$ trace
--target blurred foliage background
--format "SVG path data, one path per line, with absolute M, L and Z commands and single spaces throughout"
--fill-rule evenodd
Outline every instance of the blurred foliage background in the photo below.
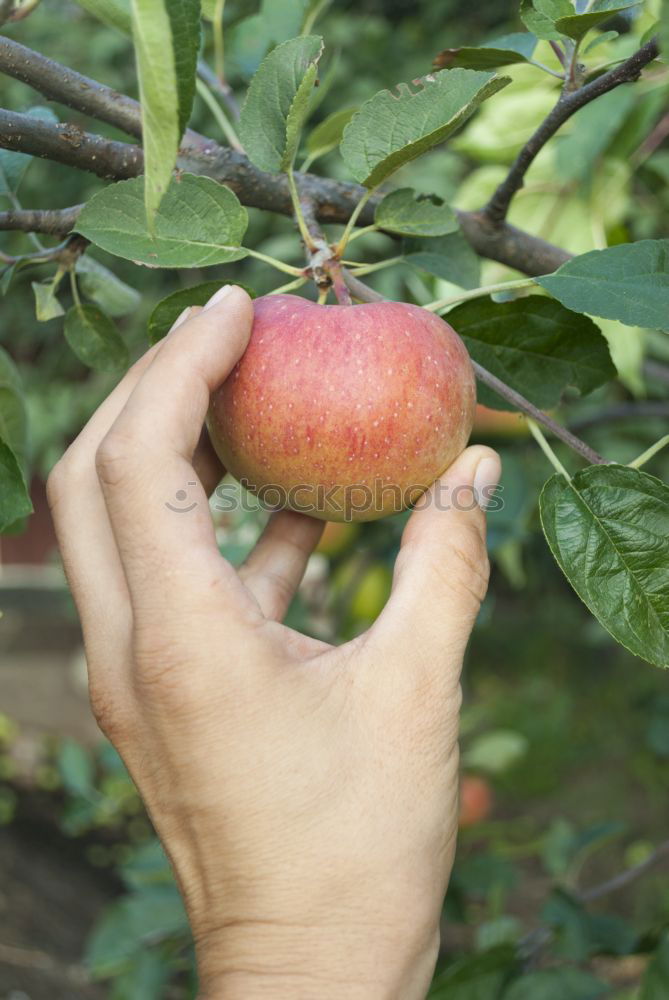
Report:
M 472 813 L 463 820 L 457 863 L 444 912 L 443 952 L 432 996 L 458 1000 L 580 1000 L 608 995 L 621 1000 L 654 1000 L 669 996 L 669 884 L 666 865 L 587 906 L 583 890 L 644 864 L 667 836 L 669 769 L 669 691 L 666 675 L 636 660 L 611 641 L 564 582 L 540 534 L 535 497 L 551 471 L 520 418 L 479 415 L 476 438 L 499 448 L 504 462 L 504 509 L 489 516 L 493 580 L 468 653 L 462 730 L 463 772 L 471 782 Z M 0 892 L 0 995 L 15 1000 L 80 996 L 132 1000 L 195 996 L 193 962 L 184 913 L 161 851 L 121 761 L 109 746 L 83 734 L 54 699 L 40 728 L 6 679 L 27 650 L 50 670 L 63 663 L 82 674 L 75 615 L 61 582 L 9 573 L 6 564 L 0 579 L 0 706 L 0 871 L 8 876 L 6 893 Z M 580 112 L 537 159 L 512 209 L 511 221 L 574 252 L 667 233 L 669 214 L 669 150 L 664 142 L 669 74 L 660 67 L 635 87 L 619 89 Z M 335 0 L 319 23 L 329 50 L 321 84 L 326 89 L 313 124 L 338 108 L 355 106 L 382 87 L 424 75 L 439 50 L 521 29 L 514 8 L 500 0 L 477 6 L 457 0 Z M 63 341 L 60 319 L 37 323 L 29 282 L 49 277 L 45 268 L 21 273 L 1 303 L 0 342 L 17 361 L 28 392 L 35 488 L 116 379 L 83 368 Z M 446 147 L 420 160 L 397 178 L 464 208 L 479 208 L 556 98 L 556 80 L 528 65 L 509 69 L 514 81 Z M 289 615 L 295 627 L 338 643 L 369 625 L 384 604 L 404 517 L 328 533 Z M 627 462 L 666 430 L 669 355 L 660 335 L 605 322 L 620 379 L 585 399 L 567 398 L 560 416 L 608 457 Z M 117 89 L 137 96 L 129 41 L 67 0 L 44 0 L 27 20 L 5 28 L 10 36 Z M 274 272 L 256 260 L 179 274 L 139 268 L 96 250 L 92 255 L 140 294 L 137 307 L 118 323 L 135 356 L 146 348 L 146 319 L 156 302 L 179 287 L 217 278 L 243 281 L 261 294 L 278 285 Z M 82 202 L 104 182 L 54 163 L 35 161 L 19 192 L 24 207 L 55 208 Z M 257 14 L 257 1 L 228 0 L 228 82 L 240 93 L 264 54 L 262 37 L 247 19 Z M 448 294 L 450 286 L 441 275 L 398 266 L 370 276 L 370 283 L 392 298 L 414 301 Z M 299 244 L 292 221 L 251 210 L 250 245 L 287 261 L 300 263 Z M 253 543 L 265 515 L 250 502 L 246 511 L 216 516 L 222 552 L 237 563 Z M 25 85 L 0 79 L 2 105 L 22 111 L 41 103 Z M 619 36 L 600 45 L 602 63 L 631 54 L 639 39 L 619 20 Z M 123 136 L 52 103 L 57 117 L 123 140 Z M 192 126 L 221 140 L 208 108 L 197 99 Z M 31 249 L 24 234 L 0 234 L 0 248 L 16 255 Z M 499 264 L 480 262 L 483 285 L 515 276 Z M 389 239 L 378 234 L 364 242 L 370 260 L 389 253 Z M 343 164 L 335 152 L 318 163 L 315 171 L 344 177 Z M 35 684 L 25 700 L 49 702 L 52 687 Z M 659 454 L 647 470 L 667 478 L 669 462 Z M 26 875 L 21 887 L 8 873 L 16 865 Z M 507 990 L 521 954 L 523 975 Z M 552 53 L 543 44 L 540 57 L 551 66 Z M 568 468 L 576 459 L 558 450 Z M 656 4 L 643 15 L 651 25 Z

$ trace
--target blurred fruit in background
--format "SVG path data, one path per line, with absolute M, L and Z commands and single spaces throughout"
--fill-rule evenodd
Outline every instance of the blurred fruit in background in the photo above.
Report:
M 493 796 L 491 787 L 488 781 L 479 775 L 466 774 L 461 777 L 460 788 L 459 817 L 459 828 L 464 829 L 480 823 L 490 816 L 493 806 Z
M 319 543 L 315 551 L 330 558 L 336 557 L 347 551 L 360 534 L 361 526 L 359 522 L 327 522 Z

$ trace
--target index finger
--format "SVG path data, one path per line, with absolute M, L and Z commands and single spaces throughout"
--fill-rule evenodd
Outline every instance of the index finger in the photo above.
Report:
M 193 468 L 192 459 L 202 430 L 212 391 L 223 382 L 246 349 L 253 321 L 252 302 L 246 293 L 233 285 L 221 288 L 200 313 L 173 333 L 141 378 L 99 448 L 95 463 L 133 602 L 151 600 L 157 586 L 178 595 L 204 573 L 213 587 L 223 583 L 243 594 L 243 589 L 231 567 L 219 555 L 206 493 Z

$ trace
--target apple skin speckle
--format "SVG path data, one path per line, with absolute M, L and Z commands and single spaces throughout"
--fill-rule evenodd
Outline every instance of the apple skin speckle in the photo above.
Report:
M 313 493 L 313 516 L 326 520 L 374 520 L 397 511 L 397 494 L 388 489 L 365 509 L 345 512 L 345 491 L 365 483 L 391 483 L 409 503 L 447 469 L 467 444 L 472 428 L 476 398 L 474 375 L 467 351 L 457 333 L 442 319 L 414 305 L 392 302 L 345 306 L 321 306 L 295 295 L 270 295 L 254 300 L 255 321 L 247 350 L 227 380 L 212 396 L 208 423 L 212 442 L 226 469 L 257 492 L 270 485 L 280 485 L 287 495 L 291 489 L 306 484 L 312 491 L 299 491 L 299 504 Z M 322 504 L 318 497 L 335 487 L 331 503 Z M 320 449 L 316 464 L 313 447 Z

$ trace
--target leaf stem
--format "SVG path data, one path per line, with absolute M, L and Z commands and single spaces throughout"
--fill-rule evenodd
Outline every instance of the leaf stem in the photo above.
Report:
M 70 282 L 74 303 L 80 309 L 82 304 L 80 298 L 76 276 L 74 267 L 69 269 Z M 55 288 L 56 278 L 54 278 L 54 292 Z M 58 272 L 56 276 L 58 278 Z
M 527 419 L 528 426 L 533 436 L 548 459 L 555 470 L 566 478 L 567 481 L 571 482 L 571 477 L 554 452 L 537 423 L 528 416 Z
M 429 311 L 436 312 L 456 304 L 488 295 L 534 286 L 535 282 L 533 278 L 524 278 L 491 285 L 463 292 L 453 296 L 435 301 L 422 307 Z
M 375 224 L 371 224 L 371 225 L 361 228 L 356 231 L 349 236 L 348 241 L 349 244 L 362 236 L 366 235 L 372 232 L 379 232 L 379 227 Z
M 306 17 L 300 33 L 302 35 L 309 35 L 316 21 L 327 5 L 330 0 L 321 0 L 321 2 L 314 5 Z
M 324 287 L 319 290 L 318 299 L 318 304 L 323 305 L 326 303 L 329 292 L 329 288 Z
M 304 277 L 302 277 L 274 289 L 267 294 L 271 295 L 288 293 L 301 287 L 306 283 L 308 279 Z
M 221 82 L 225 80 L 224 71 L 225 60 L 224 47 L 224 34 L 223 21 L 225 4 L 225 0 L 216 0 L 212 25 L 213 30 L 214 50 L 214 63 L 216 75 Z
M 298 277 L 304 277 L 303 270 L 293 266 L 286 264 L 279 260 L 263 253 L 245 247 L 247 254 L 272 266 L 281 272 Z
M 632 461 L 628 463 L 628 467 L 637 469 L 640 468 L 649 461 L 652 457 L 669 444 L 669 434 L 667 434 L 653 444 L 645 451 Z
M 373 272 L 378 271 L 403 261 L 403 257 L 398 256 L 370 264 L 358 264 L 354 262 L 342 261 L 346 265 L 355 268 L 351 273 L 356 276 L 360 277 Z
M 287 171 L 288 183 L 295 217 L 301 237 L 307 250 L 312 253 L 316 251 L 316 247 L 306 224 L 300 201 L 299 194 L 292 165 Z
M 243 148 L 237 135 L 231 123 L 228 119 L 223 109 L 212 93 L 208 86 L 200 78 L 196 78 L 196 88 L 199 95 L 208 107 L 228 142 L 230 146 L 240 152 L 244 152 Z
M 348 243 L 357 220 L 365 206 L 374 193 L 377 188 L 373 188 L 367 190 L 355 207 L 347 223 L 343 233 L 336 247 L 336 252 L 341 258 Z

